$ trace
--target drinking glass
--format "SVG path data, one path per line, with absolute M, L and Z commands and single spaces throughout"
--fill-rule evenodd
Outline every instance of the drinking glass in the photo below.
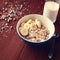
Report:
M 43 12 L 43 16 L 45 16 L 49 18 L 54 24 L 55 22 L 58 14 L 59 8 L 59 3 L 55 0 L 46 0 L 45 3 Z

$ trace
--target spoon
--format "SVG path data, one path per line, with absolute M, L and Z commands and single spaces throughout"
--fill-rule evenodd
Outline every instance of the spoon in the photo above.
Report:
M 55 45 L 55 40 L 60 36 L 56 34 L 55 33 L 52 39 L 53 39 L 52 48 L 51 46 L 50 50 L 48 54 L 48 58 L 51 59 L 53 57 L 54 53 Z

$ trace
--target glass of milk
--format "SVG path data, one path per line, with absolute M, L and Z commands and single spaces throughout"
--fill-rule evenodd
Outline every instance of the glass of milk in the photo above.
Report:
M 59 4 L 56 2 L 52 0 L 47 0 L 49 1 L 46 1 L 44 6 L 43 15 L 47 17 L 54 23 L 56 20 L 59 8 Z

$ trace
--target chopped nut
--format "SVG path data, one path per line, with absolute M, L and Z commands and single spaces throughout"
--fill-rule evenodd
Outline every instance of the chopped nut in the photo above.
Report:
M 8 22 L 10 22 L 12 19 L 10 16 L 7 21 Z
M 5 19 L 6 15 L 2 15 L 1 18 L 1 19 Z
M 1 27 L 1 30 L 4 30 L 4 27 Z
M 2 9 L 4 10 L 6 8 L 3 7 Z
M 20 8 L 21 10 L 23 6 L 23 5 L 21 3 Z
M 14 28 L 12 27 L 14 26 L 10 26 L 10 29 Z
M 8 26 L 8 23 L 6 23 L 5 26 Z
M 13 18 L 13 21 L 17 20 L 15 19 L 17 18 Z
M 6 21 L 7 21 L 6 17 L 5 20 Z

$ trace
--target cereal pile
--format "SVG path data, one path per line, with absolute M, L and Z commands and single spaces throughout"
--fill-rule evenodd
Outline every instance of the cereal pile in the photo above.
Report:
M 30 6 L 29 3 L 27 4 L 27 2 L 25 1 L 20 2 L 20 1 L 16 1 L 14 3 L 9 1 L 4 1 L 3 6 L 0 7 L 0 36 L 2 34 L 2 35 L 5 35 L 3 33 L 6 33 L 9 34 L 13 30 L 15 29 L 16 23 L 23 16 L 25 15 L 25 12 L 28 12 L 29 13 L 29 10 L 28 7 L 30 8 Z M 27 5 L 25 6 L 25 5 Z M 26 7 L 26 6 L 28 6 Z
M 40 21 L 38 19 L 32 20 L 34 19 L 29 19 L 28 21 L 24 22 L 22 22 L 19 28 L 19 30 L 20 34 L 29 40 L 29 41 L 34 42 L 40 42 L 48 39 L 49 37 L 49 31 L 46 27 L 42 25 Z

